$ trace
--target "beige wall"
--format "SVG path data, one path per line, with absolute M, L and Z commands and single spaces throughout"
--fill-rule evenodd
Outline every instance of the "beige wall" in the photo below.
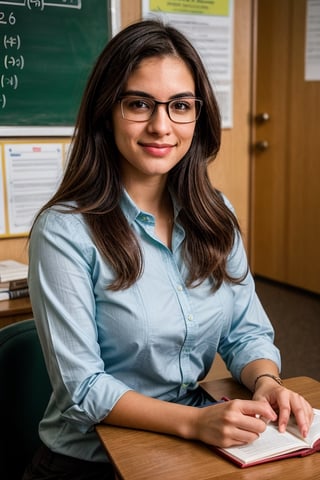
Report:
M 249 148 L 250 128 L 249 121 L 250 117 L 251 39 L 251 22 L 252 0 L 237 0 L 234 2 L 235 8 L 234 60 L 234 124 L 232 129 L 224 130 L 222 138 L 222 148 L 215 162 L 210 168 L 210 177 L 213 183 L 224 192 L 235 206 L 243 231 L 245 240 L 248 245 L 249 231 L 249 211 L 250 167 Z M 12 258 L 23 261 L 27 260 L 26 245 L 26 239 L 1 239 L 0 244 L 0 259 L 7 258 Z M 141 17 L 141 0 L 121 0 L 121 8 L 122 27 L 136 20 Z

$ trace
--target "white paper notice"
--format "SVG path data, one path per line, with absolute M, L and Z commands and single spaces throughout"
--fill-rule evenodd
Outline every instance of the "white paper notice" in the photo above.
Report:
M 308 0 L 307 3 L 306 28 L 305 62 L 305 81 L 320 81 L 320 0 Z
M 5 210 L 4 185 L 4 176 L 2 160 L 1 155 L 1 150 L 0 153 L 0 235 L 4 235 L 6 230 L 5 227 Z
M 33 219 L 38 211 L 53 194 L 62 176 L 63 155 L 62 144 L 9 144 L 5 145 L 5 159 L 7 182 L 7 196 L 9 223 L 9 235 L 28 233 L 30 229 Z
M 205 65 L 220 107 L 222 118 L 222 128 L 229 128 L 233 127 L 233 0 L 186 0 L 169 1 L 165 0 L 143 0 L 143 16 L 151 18 L 157 16 L 162 17 L 166 22 L 171 24 L 184 33 L 198 51 Z

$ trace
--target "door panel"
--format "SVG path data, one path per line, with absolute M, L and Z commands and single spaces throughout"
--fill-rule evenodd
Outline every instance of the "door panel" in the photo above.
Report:
M 266 150 L 254 150 L 253 181 L 253 218 L 252 259 L 254 272 L 265 277 L 320 293 L 320 260 L 319 255 L 320 233 L 320 196 L 319 192 L 320 166 L 319 158 L 320 146 L 320 82 L 304 82 L 305 17 L 306 0 L 258 0 L 257 31 L 257 57 L 255 115 L 268 112 L 269 120 L 262 122 L 256 121 L 254 125 L 253 140 L 255 144 L 261 141 L 267 141 L 269 146 Z

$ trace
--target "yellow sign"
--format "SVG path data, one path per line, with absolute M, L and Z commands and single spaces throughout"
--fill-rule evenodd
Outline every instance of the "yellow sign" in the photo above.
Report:
M 153 12 L 173 13 L 186 14 L 208 15 L 221 16 L 229 16 L 229 0 L 150 0 L 149 5 L 150 3 L 149 9 Z

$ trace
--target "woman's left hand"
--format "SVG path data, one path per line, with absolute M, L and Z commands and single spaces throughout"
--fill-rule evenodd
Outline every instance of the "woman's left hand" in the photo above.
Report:
M 268 381 L 260 383 L 253 396 L 253 400 L 267 401 L 278 414 L 278 426 L 280 433 L 285 431 L 291 414 L 294 415 L 301 434 L 304 438 L 308 435 L 309 429 L 313 419 L 313 410 L 310 404 L 299 394 L 284 387 L 285 386 L 275 385 L 275 381 Z

